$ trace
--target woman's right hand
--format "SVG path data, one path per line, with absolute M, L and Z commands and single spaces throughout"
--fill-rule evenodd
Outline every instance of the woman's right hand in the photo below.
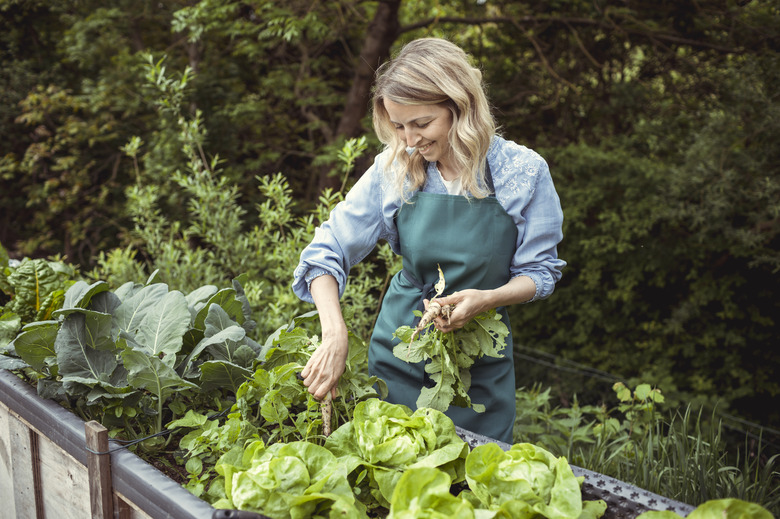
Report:
M 304 385 L 316 399 L 321 400 L 330 392 L 332 397 L 337 397 L 336 391 L 339 379 L 345 370 L 348 351 L 348 339 L 346 326 L 342 333 L 323 334 L 323 338 L 321 343 L 314 352 L 301 373 Z
M 335 398 L 339 378 L 345 371 L 348 352 L 348 331 L 341 312 L 339 301 L 338 284 L 335 278 L 329 275 L 325 275 L 315 278 L 311 283 L 311 293 L 318 311 L 322 330 L 322 339 L 321 343 L 314 352 L 301 373 L 305 385 L 313 396 L 319 400 L 323 399 L 329 392 Z

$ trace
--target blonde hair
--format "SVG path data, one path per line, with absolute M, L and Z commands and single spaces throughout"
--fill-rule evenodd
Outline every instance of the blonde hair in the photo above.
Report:
M 486 154 L 497 128 L 485 94 L 481 71 L 472 65 L 470 57 L 458 46 L 446 40 L 437 38 L 423 38 L 408 42 L 394 59 L 384 64 L 378 69 L 373 98 L 373 125 L 378 138 L 390 150 L 387 167 L 396 164 L 395 185 L 402 197 L 406 199 L 405 185 L 412 192 L 422 188 L 426 180 L 426 161 L 416 149 L 409 155 L 404 143 L 399 137 L 384 106 L 384 99 L 404 105 L 423 105 L 440 104 L 452 112 L 452 124 L 448 136 L 454 167 L 461 172 L 462 189 L 480 199 L 490 194 L 485 186 L 485 170 Z

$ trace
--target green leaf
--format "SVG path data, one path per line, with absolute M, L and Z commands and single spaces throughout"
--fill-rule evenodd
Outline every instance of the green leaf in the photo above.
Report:
M 284 517 L 303 518 L 317 515 L 352 518 L 366 518 L 365 513 L 360 513 L 355 505 L 355 499 L 347 478 L 347 467 L 327 449 L 309 442 L 276 443 L 265 449 L 248 450 L 255 454 L 248 462 L 248 468 L 242 469 L 219 462 L 217 470 L 225 474 L 227 497 L 238 509 L 259 511 L 271 517 Z
M 211 304 L 208 309 L 207 315 L 204 321 L 204 335 L 208 337 L 212 336 L 228 328 L 238 326 L 237 322 L 229 316 L 227 312 L 220 306 L 216 304 Z M 245 337 L 246 333 L 243 334 Z
M 12 370 L 16 370 L 25 368 L 29 367 L 29 364 L 20 358 L 12 357 L 6 355 L 0 354 L 0 369 Z
M 132 286 L 122 293 L 128 297 L 124 298 L 120 297 L 122 302 L 115 312 L 114 317 L 119 330 L 127 332 L 134 336 L 147 314 L 154 309 L 156 305 L 168 292 L 168 286 L 164 284 L 155 284 L 145 286 L 137 290 Z
M 46 297 L 50 292 L 62 288 L 62 282 L 56 271 L 43 259 L 25 260 L 7 278 L 7 282 L 13 287 L 14 297 L 6 306 L 6 310 L 15 312 L 27 321 L 32 320 L 39 312 Z
M 201 377 L 201 391 L 206 392 L 221 388 L 227 389 L 233 393 L 237 392 L 239 387 L 245 382 L 252 377 L 252 371 L 242 366 L 224 361 L 213 360 L 205 362 L 200 365 Z
M 414 519 L 422 517 L 433 519 L 473 519 L 475 515 L 473 506 L 466 500 L 451 494 L 452 480 L 448 474 L 436 468 L 424 467 L 407 469 L 399 479 L 392 495 L 390 511 L 386 519 Z
M 96 294 L 109 290 L 108 284 L 103 281 L 98 281 L 90 285 L 83 281 L 78 280 L 70 287 L 65 294 L 65 299 L 63 305 L 63 309 L 84 308 L 88 308 L 91 300 Z
M 86 384 L 92 384 L 100 382 L 109 383 L 111 376 L 118 365 L 116 346 L 111 337 L 111 315 L 83 310 L 78 313 L 72 313 L 62 323 L 56 337 L 55 346 L 59 373 L 63 381 L 75 381 Z
M 0 317 L 0 353 L 4 353 L 8 352 L 8 345 L 14 340 L 21 328 L 21 317 L 12 312 L 4 312 Z
M 497 444 L 489 443 L 475 447 L 469 454 L 466 460 L 466 477 L 469 487 L 485 508 L 492 510 L 502 509 L 512 511 L 511 516 L 531 516 L 538 514 L 551 519 L 578 519 L 582 511 L 582 500 L 579 483 L 565 457 L 557 458 L 543 448 L 527 443 L 518 443 L 505 452 Z
M 651 386 L 648 384 L 640 384 L 636 386 L 634 393 L 635 398 L 641 401 L 646 401 L 650 395 L 652 390 Z
M 181 378 L 171 367 L 158 357 L 148 355 L 145 349 L 141 350 L 134 349 L 130 346 L 125 346 L 121 354 L 125 367 L 128 371 L 128 383 L 134 387 L 147 390 L 159 399 L 164 400 L 178 389 L 195 389 L 196 385 Z
M 174 355 L 181 349 L 183 342 L 183 337 L 189 328 L 191 318 L 186 301 L 183 294 L 177 291 L 170 291 L 148 311 L 140 323 L 135 339 L 137 343 L 144 347 L 149 355 Z
M 220 306 L 227 314 L 231 318 L 239 324 L 244 323 L 244 317 L 242 303 L 236 297 L 236 291 L 231 288 L 226 288 L 220 290 L 210 298 L 204 307 L 199 310 L 194 322 L 194 327 L 200 329 L 204 329 L 206 317 L 208 316 L 210 306 L 215 304 Z
M 198 312 L 205 306 L 207 301 L 219 290 L 215 285 L 204 285 L 194 290 L 186 295 L 185 297 L 194 321 L 197 316 Z

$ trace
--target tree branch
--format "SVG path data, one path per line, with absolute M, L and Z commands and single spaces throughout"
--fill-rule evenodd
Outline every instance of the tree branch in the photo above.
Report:
M 524 16 L 516 18 L 510 17 L 433 17 L 399 28 L 399 34 L 427 27 L 439 23 L 445 23 L 474 25 L 497 24 L 511 24 L 517 26 L 521 24 L 536 24 L 544 22 L 572 25 L 592 26 L 614 31 L 617 26 L 625 33 L 644 37 L 650 39 L 664 40 L 672 43 L 694 47 L 713 50 L 727 54 L 734 54 L 740 52 L 737 48 L 704 41 L 694 40 L 677 35 L 664 32 L 655 32 L 651 30 L 639 30 L 611 24 L 602 21 L 586 18 L 558 16 Z

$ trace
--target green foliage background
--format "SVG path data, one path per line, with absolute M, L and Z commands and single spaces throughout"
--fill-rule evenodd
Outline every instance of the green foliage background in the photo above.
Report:
M 347 138 L 337 130 L 371 24 L 398 23 L 392 52 L 414 37 L 448 36 L 472 53 L 482 69 L 503 135 L 540 151 L 549 161 L 565 212 L 565 237 L 559 251 L 569 267 L 551 299 L 511 309 L 516 346 L 555 355 L 557 365 L 576 362 L 628 380 L 655 380 L 670 401 L 718 404 L 718 408 L 780 430 L 777 334 L 780 212 L 779 148 L 780 9 L 775 1 L 649 2 L 579 1 L 532 2 L 439 0 L 422 2 L 337 0 L 332 2 L 216 1 L 86 1 L 0 0 L 0 240 L 12 258 L 62 255 L 94 278 L 120 282 L 140 279 L 159 268 L 161 278 L 185 289 L 247 275 L 246 291 L 257 313 L 259 335 L 307 309 L 290 293 L 290 279 L 300 248 L 377 150 L 368 118 L 363 118 L 364 149 L 345 161 L 337 156 Z M 386 278 L 397 266 L 385 247 L 355 273 L 345 304 L 355 313 L 355 328 L 367 337 Z M 518 361 L 520 384 L 543 380 L 567 395 L 574 390 L 597 399 L 611 390 L 593 378 L 563 376 L 559 369 Z M 330 173 L 344 189 L 321 193 L 317 187 Z M 386 6 L 398 8 L 396 20 L 378 18 Z

